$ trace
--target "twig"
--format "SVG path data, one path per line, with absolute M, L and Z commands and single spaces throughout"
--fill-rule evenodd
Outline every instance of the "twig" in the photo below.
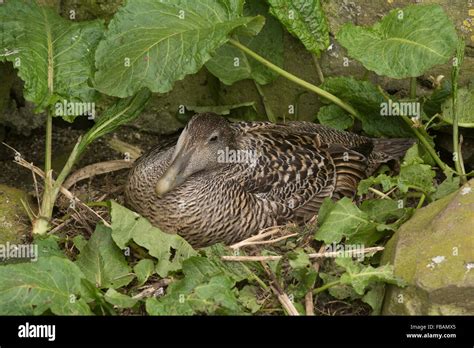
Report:
M 378 246 L 376 247 L 372 247 L 359 250 L 344 251 L 340 251 L 321 253 L 320 252 L 308 254 L 309 259 L 320 258 L 329 258 L 341 256 L 357 256 L 362 254 L 366 254 L 373 253 L 384 250 L 384 247 Z M 227 261 L 251 262 L 260 261 L 272 261 L 279 260 L 284 256 L 278 255 L 273 255 L 265 256 L 262 255 L 258 256 L 221 256 L 221 259 Z
M 43 178 L 46 177 L 45 173 L 39 168 L 23 159 L 21 155 L 18 151 L 7 144 L 3 143 L 6 146 L 11 149 L 15 152 L 15 163 L 16 163 L 30 170 Z M 60 186 L 60 192 L 64 195 L 70 200 L 73 200 L 91 212 L 96 216 L 103 222 L 105 226 L 110 227 L 110 224 L 105 220 L 99 214 L 89 207 L 76 197 L 68 190 L 62 186 Z
M 68 189 L 79 181 L 98 175 L 105 174 L 110 172 L 117 171 L 123 169 L 130 168 L 133 164 L 133 160 L 112 160 L 110 161 L 100 162 L 89 165 L 82 168 L 70 175 L 63 185 L 64 188 Z
M 264 239 L 277 233 L 282 232 L 281 228 L 286 226 L 271 226 L 260 231 L 259 233 L 241 241 L 230 246 L 230 248 L 234 249 L 238 249 L 245 246 L 260 244 L 267 244 L 276 242 L 293 236 L 297 235 L 297 233 L 291 233 L 283 236 L 276 239 L 272 239 L 265 241 L 261 241 Z
M 296 316 L 300 315 L 292 302 L 289 297 L 284 291 L 281 287 L 275 275 L 263 261 L 261 263 L 265 271 L 270 278 L 272 283 L 271 288 L 274 293 L 277 297 L 282 306 L 286 311 L 289 315 Z
M 137 159 L 142 155 L 143 151 L 143 150 L 136 146 L 127 143 L 115 137 L 114 137 L 108 141 L 108 144 L 110 148 L 125 155 L 125 154 L 129 154 L 128 155 L 132 161 Z

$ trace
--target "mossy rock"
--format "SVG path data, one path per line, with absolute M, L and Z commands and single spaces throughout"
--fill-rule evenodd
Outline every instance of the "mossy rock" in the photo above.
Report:
M 392 263 L 395 268 L 395 274 L 405 280 L 408 285 L 404 288 L 393 286 L 388 287 L 382 314 L 391 315 L 474 315 L 474 178 L 456 192 L 417 211 L 414 216 L 399 229 L 387 244 L 382 259 L 382 263 Z
M 18 244 L 25 240 L 30 228 L 29 220 L 21 202 L 22 200 L 31 204 L 31 200 L 27 193 L 21 190 L 0 184 L 0 244 L 5 244 L 8 242 Z

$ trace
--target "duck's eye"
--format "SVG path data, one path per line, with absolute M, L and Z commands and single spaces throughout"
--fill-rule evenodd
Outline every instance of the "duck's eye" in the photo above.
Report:
M 209 138 L 209 142 L 214 142 L 218 140 L 218 136 L 216 135 L 214 135 Z

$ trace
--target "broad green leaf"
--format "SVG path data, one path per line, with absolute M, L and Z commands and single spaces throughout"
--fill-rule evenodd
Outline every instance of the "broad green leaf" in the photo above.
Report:
M 42 111 L 56 102 L 65 100 L 69 102 L 93 102 L 95 97 L 95 91 L 88 83 L 94 69 L 94 56 L 95 48 L 103 34 L 103 25 L 101 21 L 74 23 L 61 17 L 51 8 L 39 5 L 40 1 L 34 0 L 25 1 L 6 1 L 0 8 L 0 61 L 13 61 L 14 67 L 18 69 L 18 75 L 25 83 L 24 95 L 26 99 L 36 104 L 36 111 Z
M 141 259 L 134 267 L 134 273 L 136 274 L 139 285 L 143 285 L 154 272 L 155 270 L 155 265 L 153 261 L 149 259 Z
M 329 31 L 327 21 L 321 5 L 320 0 L 294 0 L 290 1 L 284 0 L 269 0 L 270 6 L 270 13 L 279 19 L 281 23 L 285 26 L 290 33 L 301 40 L 307 50 L 319 56 L 321 51 L 323 51 L 328 47 L 330 42 L 329 37 Z
M 39 315 L 48 310 L 57 315 L 88 315 L 92 314 L 85 300 L 81 298 L 82 292 L 81 280 L 84 276 L 81 270 L 74 263 L 63 257 L 52 256 L 39 258 L 37 262 L 0 266 L 0 315 Z
M 371 219 L 379 223 L 386 223 L 390 219 L 398 219 L 402 217 L 406 214 L 406 208 L 399 208 L 398 201 L 389 199 L 370 199 L 368 200 L 364 200 L 361 205 L 360 208 L 363 212 L 367 213 L 370 218 Z
M 374 234 L 376 227 L 376 223 L 369 219 L 369 216 L 358 208 L 349 198 L 345 197 L 335 203 L 332 210 L 328 212 L 325 219 L 321 221 L 321 225 L 315 235 L 315 239 L 323 241 L 327 244 L 334 243 L 338 243 L 345 237 L 350 240 L 355 239 L 359 233 L 365 236 L 367 234 Z
M 371 136 L 378 137 L 382 136 L 395 137 L 408 137 L 412 136 L 412 131 L 399 116 L 382 116 L 382 108 L 387 101 L 385 97 L 377 87 L 368 81 L 357 80 L 351 77 L 334 77 L 332 78 L 327 78 L 321 87 L 325 90 L 333 94 L 352 105 L 359 112 L 364 132 Z
M 345 130 L 353 126 L 354 121 L 348 113 L 338 106 L 334 104 L 329 105 L 321 107 L 318 113 L 317 117 L 319 121 L 322 125 L 328 126 L 333 128 L 341 130 Z
M 158 259 L 156 271 L 159 275 L 163 277 L 167 276 L 169 272 L 180 270 L 182 261 L 196 254 L 196 251 L 182 238 L 178 235 L 174 234 L 168 234 L 153 226 L 144 218 L 111 200 L 112 237 L 116 244 L 123 250 L 130 240 L 147 249 L 150 255 Z
M 349 55 L 362 63 L 364 67 L 379 74 L 393 78 L 403 78 L 420 76 L 433 66 L 446 63 L 452 55 L 457 45 L 458 39 L 454 25 L 440 5 L 410 5 L 401 9 L 394 9 L 379 22 L 368 28 L 360 27 L 350 23 L 345 24 L 337 34 L 336 38 L 348 51 Z
M 134 306 L 138 301 L 137 299 L 133 299 L 132 297 L 122 294 L 118 292 L 112 288 L 111 288 L 106 292 L 104 297 L 106 301 L 115 306 L 119 308 L 130 308 Z
M 87 240 L 84 237 L 83 235 L 78 235 L 73 238 L 73 243 L 77 250 L 79 250 L 80 253 L 87 244 Z
M 49 257 L 51 256 L 66 257 L 64 253 L 60 248 L 58 244 L 59 240 L 59 236 L 51 235 L 46 236 L 42 235 L 38 235 L 34 240 L 34 245 L 36 245 L 38 249 L 38 253 L 37 258 Z
M 375 268 L 370 265 L 366 266 L 349 258 L 344 258 L 338 257 L 336 260 L 336 264 L 344 268 L 345 272 L 340 278 L 341 284 L 351 285 L 358 295 L 363 295 L 368 287 L 373 284 L 382 282 L 403 286 L 404 282 L 393 274 L 393 265 L 385 265 Z
M 80 267 L 86 277 L 86 279 L 100 288 L 119 288 L 128 284 L 134 278 L 123 254 L 113 241 L 111 235 L 111 229 L 101 224 L 98 224 L 95 231 L 77 258 L 76 264 Z
M 290 266 L 293 270 L 291 274 L 294 279 L 296 280 L 296 284 L 290 284 L 287 291 L 293 295 L 297 299 L 303 299 L 307 292 L 311 290 L 315 282 L 317 277 L 317 273 L 313 267 L 308 255 L 301 249 L 297 249 L 294 251 L 289 253 L 288 256 Z
M 398 187 L 402 193 L 406 193 L 410 188 L 421 191 L 425 193 L 429 193 L 434 191 L 435 189 L 433 186 L 433 180 L 436 174 L 430 165 L 415 163 L 414 164 L 402 165 L 400 171 L 397 182 Z
M 214 75 L 225 84 L 230 85 L 238 81 L 246 79 L 254 79 L 258 84 L 264 85 L 269 83 L 276 79 L 279 75 L 262 64 L 253 59 L 248 57 L 245 53 L 230 44 L 226 44 L 217 50 L 216 54 L 206 64 L 206 68 Z M 281 26 L 277 20 L 272 17 L 267 15 L 268 11 L 268 7 L 263 0 L 248 0 L 245 5 L 244 10 L 244 15 L 250 16 L 260 15 L 265 16 L 265 25 L 258 35 L 254 36 L 239 36 L 238 41 L 273 63 L 279 66 L 283 66 L 283 32 Z
M 474 84 L 470 84 L 469 88 L 460 88 L 458 91 L 456 110 L 458 115 L 458 125 L 461 127 L 474 128 Z M 453 124 L 453 102 L 452 96 L 443 103 L 442 108 L 442 119 L 449 124 Z
M 96 66 L 95 85 L 98 90 L 107 94 L 120 97 L 131 96 L 143 87 L 147 87 L 153 92 L 165 93 L 171 90 L 175 82 L 182 79 L 187 75 L 195 73 L 208 61 L 218 48 L 225 44 L 236 30 L 244 27 L 246 33 L 257 34 L 263 24 L 263 17 L 242 17 L 243 0 L 205 0 L 197 1 L 175 0 L 135 0 L 129 2 L 117 12 L 109 25 L 105 38 L 99 45 L 96 52 Z

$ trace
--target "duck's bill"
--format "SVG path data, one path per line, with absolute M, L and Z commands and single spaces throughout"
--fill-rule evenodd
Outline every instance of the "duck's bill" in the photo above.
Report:
M 185 181 L 186 177 L 185 173 L 191 153 L 186 154 L 182 155 L 178 153 L 177 155 L 158 181 L 155 187 L 155 193 L 160 197 L 166 194 Z

